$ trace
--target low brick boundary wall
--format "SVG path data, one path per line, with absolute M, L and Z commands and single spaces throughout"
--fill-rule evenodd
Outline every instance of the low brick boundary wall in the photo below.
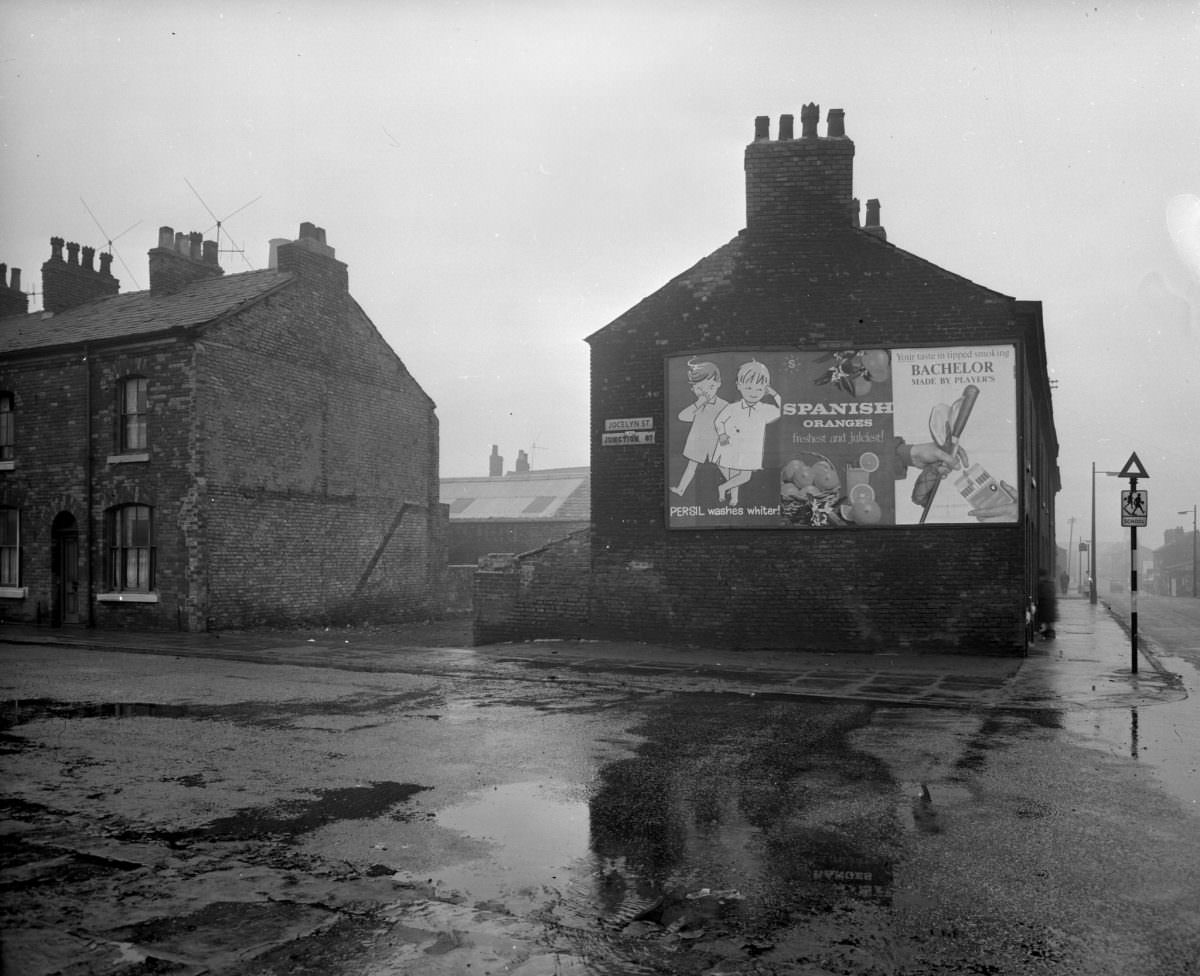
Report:
M 524 641 L 541 638 L 577 638 L 583 636 L 588 625 L 590 582 L 590 529 L 583 529 L 537 549 L 522 554 L 496 554 L 482 558 L 473 579 L 474 626 L 472 639 L 476 645 L 509 641 Z

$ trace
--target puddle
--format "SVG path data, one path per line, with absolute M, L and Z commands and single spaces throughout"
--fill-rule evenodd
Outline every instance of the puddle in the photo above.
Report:
M 1086 744 L 1114 754 L 1129 757 L 1152 768 L 1165 790 L 1196 812 L 1200 814 L 1200 756 L 1195 745 L 1200 739 L 1200 715 L 1194 702 L 1186 700 L 1158 703 L 1142 707 L 1112 708 L 1063 713 L 1063 725 L 1067 730 L 1083 739 Z M 1182 677 L 1184 688 L 1200 690 L 1200 670 L 1185 659 L 1165 657 L 1160 659 L 1165 669 Z
M 637 754 L 601 764 L 586 796 L 568 782 L 554 779 L 518 781 L 476 791 L 435 813 L 437 827 L 460 834 L 459 851 L 474 852 L 468 860 L 443 859 L 419 879 L 470 904 L 495 903 L 516 914 L 542 908 L 568 928 L 619 930 L 634 923 L 680 928 L 704 918 L 708 927 L 785 923 L 793 911 L 823 910 L 847 900 L 885 905 L 891 898 L 894 848 L 886 838 L 896 836 L 895 785 L 881 761 L 848 745 L 846 735 L 870 720 L 870 706 L 788 701 L 747 703 L 743 696 L 698 696 L 661 702 L 636 731 L 643 740 Z
M 438 870 L 439 884 L 467 894 L 474 901 L 504 900 L 510 911 L 515 909 L 511 900 L 524 898 L 539 903 L 538 895 L 566 887 L 570 866 L 588 854 L 590 830 L 588 803 L 571 797 L 567 783 L 529 781 L 505 784 L 473 793 L 466 801 L 439 810 L 436 816 L 439 825 L 489 843 L 492 849 L 487 858 Z
M 0 730 L 10 729 L 16 726 L 47 719 L 158 717 L 163 718 L 199 718 L 211 716 L 212 709 L 186 705 L 172 705 L 142 702 L 102 703 L 87 703 L 65 702 L 49 699 L 29 699 L 25 700 L 9 700 L 0 707 Z
M 375 726 L 398 717 L 411 717 L 437 720 L 441 716 L 428 710 L 441 708 L 443 700 L 437 691 L 417 690 L 388 695 L 362 693 L 335 700 L 245 701 L 229 704 L 170 704 L 150 702 L 75 702 L 44 698 L 10 699 L 0 703 L 0 734 L 15 727 L 45 720 L 127 719 L 144 717 L 166 719 L 217 720 L 245 726 L 267 727 L 313 727 L 314 721 L 321 723 L 320 728 L 333 732 L 354 731 Z M 366 724 L 353 725 L 351 720 L 364 716 L 368 719 Z
M 202 827 L 164 835 L 168 841 L 257 839 L 267 835 L 297 836 L 338 821 L 373 819 L 390 813 L 394 819 L 406 819 L 407 813 L 391 810 L 429 787 L 391 782 L 377 782 L 370 785 L 322 791 L 315 799 L 284 802 L 267 807 L 248 808 L 210 822 Z

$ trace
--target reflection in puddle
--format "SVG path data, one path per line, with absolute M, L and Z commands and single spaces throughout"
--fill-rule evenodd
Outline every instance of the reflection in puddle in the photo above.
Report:
M 891 898 L 896 829 L 895 785 L 881 761 L 848 745 L 846 735 L 870 721 L 870 707 L 791 702 L 747 708 L 740 702 L 692 702 L 703 714 L 707 736 L 694 736 L 696 715 L 665 708 L 641 729 L 650 733 L 637 755 L 603 764 L 586 802 L 560 781 L 510 783 L 474 792 L 466 800 L 437 811 L 437 824 L 488 845 L 487 855 L 436 869 L 436 883 L 475 903 L 499 901 L 511 912 L 552 907 L 560 924 L 584 928 L 599 922 L 609 930 L 636 922 L 685 930 L 691 925 L 784 924 L 795 912 L 824 911 L 847 900 L 887 905 Z
M 589 819 L 587 802 L 568 798 L 565 783 L 516 782 L 474 792 L 466 801 L 438 810 L 437 821 L 442 826 L 488 842 L 494 846 L 489 858 L 446 867 L 438 871 L 438 880 L 448 888 L 468 894 L 473 901 L 526 897 L 534 901 L 544 889 L 564 886 L 569 865 L 588 854 Z
M 1130 756 L 1152 768 L 1166 790 L 1194 810 L 1200 810 L 1200 758 L 1194 744 L 1200 740 L 1200 716 L 1193 702 L 1185 701 L 1166 702 L 1144 707 L 1098 709 L 1063 713 L 1064 728 L 1084 739 L 1086 743 L 1117 755 Z M 1190 689 L 1200 688 L 1200 672 L 1186 660 L 1165 657 L 1163 664 L 1170 671 L 1183 676 L 1184 686 Z

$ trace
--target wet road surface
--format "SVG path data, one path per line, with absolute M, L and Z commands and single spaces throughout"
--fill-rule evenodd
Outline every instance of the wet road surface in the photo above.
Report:
M 1153 760 L 1171 748 L 1167 708 L 1194 717 L 1193 697 L 1128 708 L 1053 709 L 1054 689 L 1029 687 L 1028 706 L 936 707 L 869 695 L 850 700 L 775 693 L 749 675 L 722 679 L 630 669 L 511 666 L 502 671 L 406 674 L 12 645 L 2 648 L 0 886 L 5 973 L 417 974 L 826 973 L 1189 973 L 1200 958 L 1200 827 L 1184 776 L 1175 784 Z

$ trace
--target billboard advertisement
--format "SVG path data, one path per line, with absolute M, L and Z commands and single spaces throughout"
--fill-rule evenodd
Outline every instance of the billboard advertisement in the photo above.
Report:
M 823 351 L 740 348 L 666 358 L 666 495 L 668 528 L 844 529 L 941 524 L 977 525 L 1011 523 L 1018 520 L 1016 358 L 1014 344 Z

